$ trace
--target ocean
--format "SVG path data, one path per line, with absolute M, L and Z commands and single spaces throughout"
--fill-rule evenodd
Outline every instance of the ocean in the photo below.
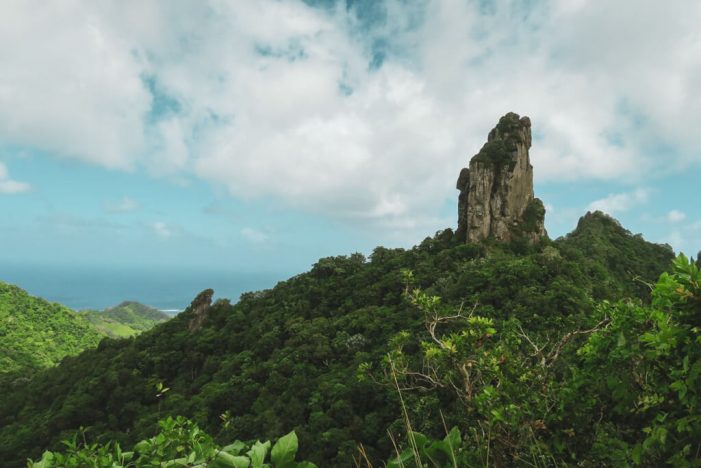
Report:
M 278 282 L 293 275 L 289 273 L 247 272 L 181 269 L 134 269 L 37 267 L 0 265 L 0 280 L 20 287 L 32 295 L 63 304 L 75 310 L 93 309 L 100 310 L 117 304 L 125 300 L 133 300 L 173 314 L 185 309 L 198 293 L 204 289 L 211 288 L 215 290 L 215 298 L 228 298 L 233 303 L 237 302 L 242 293 L 271 288 Z

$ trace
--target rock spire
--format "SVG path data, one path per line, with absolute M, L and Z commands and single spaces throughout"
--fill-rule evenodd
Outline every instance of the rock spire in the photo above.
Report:
M 534 198 L 533 187 L 533 168 L 530 163 L 528 151 L 531 145 L 531 123 L 528 117 L 522 117 L 514 113 L 509 113 L 499 119 L 497 126 L 489 132 L 488 140 L 477 154 L 470 159 L 469 168 L 461 169 L 456 188 L 460 190 L 458 210 L 458 225 L 457 234 L 460 240 L 467 242 L 477 242 L 490 238 L 502 241 L 510 241 L 517 238 L 525 238 L 532 242 L 547 235 L 544 226 L 545 209 L 541 200 Z
M 212 300 L 214 293 L 213 289 L 205 289 L 197 295 L 195 299 L 191 303 L 187 310 L 191 313 L 191 318 L 188 324 L 188 329 L 191 331 L 196 331 L 201 328 L 208 315 L 208 312 L 211 306 Z

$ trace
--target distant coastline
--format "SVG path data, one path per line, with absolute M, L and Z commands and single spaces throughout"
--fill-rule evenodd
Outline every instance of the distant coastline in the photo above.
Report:
M 245 272 L 195 270 L 102 268 L 96 267 L 85 268 L 14 266 L 5 264 L 0 266 L 0 280 L 18 286 L 31 294 L 53 302 L 58 302 L 74 310 L 102 310 L 116 305 L 126 300 L 135 301 L 152 307 L 171 315 L 176 315 L 184 310 L 201 290 L 211 288 L 215 290 L 215 298 L 225 298 L 237 303 L 241 293 L 271 288 L 278 282 L 293 275 L 289 273 Z
M 171 316 L 175 316 L 184 311 L 184 309 L 159 309 L 159 311 L 169 315 Z

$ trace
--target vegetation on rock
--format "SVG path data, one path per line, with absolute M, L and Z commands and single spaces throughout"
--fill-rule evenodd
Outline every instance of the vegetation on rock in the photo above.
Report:
M 545 217 L 545 208 L 542 201 L 537 198 L 533 198 L 529 203 L 524 211 L 522 219 L 522 229 L 526 232 L 535 232 L 539 229 L 539 225 Z
M 509 142 L 500 139 L 486 142 L 480 150 L 471 160 L 471 162 L 478 162 L 492 165 L 499 169 L 508 165 L 509 170 L 512 170 L 516 162 L 514 158 L 515 144 L 509 144 Z

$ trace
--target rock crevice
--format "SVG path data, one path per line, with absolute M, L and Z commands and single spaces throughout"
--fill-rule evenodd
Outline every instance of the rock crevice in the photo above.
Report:
M 456 187 L 460 191 L 458 207 L 458 225 L 457 234 L 460 240 L 467 242 L 479 242 L 488 238 L 506 242 L 519 238 L 525 238 L 531 242 L 547 235 L 544 226 L 544 216 L 545 212 L 542 202 L 533 195 L 533 169 L 528 155 L 531 144 L 531 123 L 528 117 L 522 117 L 514 113 L 508 113 L 500 119 L 496 127 L 489 132 L 487 141 L 476 155 L 471 158 L 469 167 L 461 170 Z

